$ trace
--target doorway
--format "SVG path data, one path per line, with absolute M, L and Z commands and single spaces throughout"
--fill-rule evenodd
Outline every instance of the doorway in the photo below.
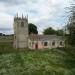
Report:
M 35 44 L 35 49 L 38 49 L 38 44 Z

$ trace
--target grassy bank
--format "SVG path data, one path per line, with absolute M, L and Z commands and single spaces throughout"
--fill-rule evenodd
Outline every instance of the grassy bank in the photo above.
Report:
M 12 46 L 7 46 L 9 45 L 1 47 L 0 48 L 0 75 L 75 75 L 75 53 L 74 49 L 69 50 L 71 49 L 60 48 L 54 49 L 49 49 L 44 51 L 36 50 L 34 51 L 26 49 L 25 50 L 23 49 L 21 50 L 20 48 L 18 52 L 18 48 L 17 50 L 12 48 Z

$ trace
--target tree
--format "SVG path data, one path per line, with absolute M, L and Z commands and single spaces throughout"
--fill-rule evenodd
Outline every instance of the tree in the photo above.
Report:
M 68 24 L 67 23 L 67 28 L 69 32 L 69 34 L 67 40 L 69 45 L 74 46 L 75 46 L 75 6 L 72 6 L 71 11 L 71 13 Z
M 0 33 L 0 36 L 2 36 L 2 33 Z
M 61 29 L 56 31 L 56 35 L 61 36 L 65 35 L 64 34 L 64 31 Z
M 45 29 L 43 33 L 43 34 L 47 35 L 51 35 L 56 34 L 56 31 L 50 27 L 46 29 Z
M 28 24 L 29 34 L 33 33 L 34 34 L 38 34 L 38 33 L 36 25 L 35 25 L 31 23 Z
M 1 33 L 0 32 L 0 36 L 5 36 L 5 34 Z

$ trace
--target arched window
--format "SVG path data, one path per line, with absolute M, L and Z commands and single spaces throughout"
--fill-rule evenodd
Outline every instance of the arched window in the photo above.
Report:
M 44 46 L 48 46 L 48 42 L 44 42 Z
M 55 46 L 55 42 L 52 42 L 52 46 Z
M 21 22 L 21 27 L 24 27 L 24 22 Z
M 61 40 L 60 45 L 63 45 L 63 42 Z

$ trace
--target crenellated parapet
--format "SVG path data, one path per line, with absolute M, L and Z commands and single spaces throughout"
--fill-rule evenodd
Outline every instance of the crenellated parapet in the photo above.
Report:
M 21 17 L 18 16 L 18 15 L 14 17 L 14 21 L 20 20 L 24 20 L 28 21 L 28 14 L 27 16 L 23 16 L 23 13 Z

